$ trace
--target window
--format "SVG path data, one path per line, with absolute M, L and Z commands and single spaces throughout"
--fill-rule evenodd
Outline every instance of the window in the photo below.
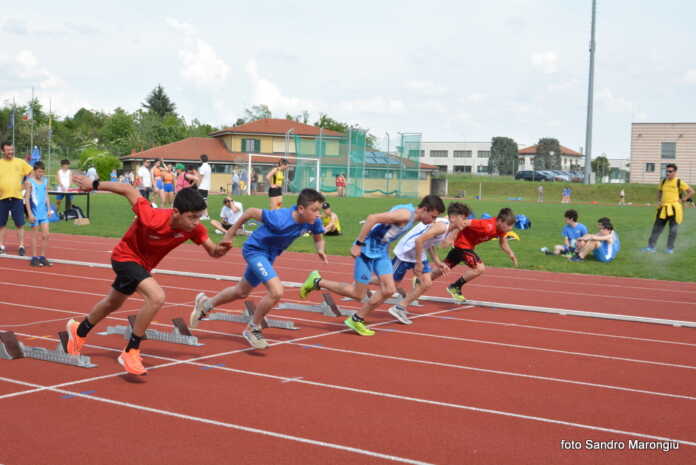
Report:
M 420 150 L 420 157 L 425 157 L 425 150 Z
M 448 172 L 448 168 L 447 165 L 435 165 L 438 167 L 439 171 L 443 173 L 447 173 Z
M 470 150 L 457 150 L 453 151 L 453 157 L 456 158 L 471 158 L 472 156 L 472 151 Z
M 488 166 L 486 165 L 481 165 L 477 166 L 477 173 L 488 173 Z
M 430 157 L 436 158 L 435 157 L 443 158 L 447 158 L 448 156 L 448 151 L 446 150 L 431 150 L 430 153 Z
M 655 171 L 655 164 L 653 163 L 646 163 L 645 166 L 645 172 L 649 172 L 651 173 Z
M 261 150 L 261 143 L 259 139 L 242 139 L 242 151 L 249 153 L 259 153 Z
M 661 159 L 676 159 L 676 142 L 661 142 Z
M 454 168 L 454 173 L 471 173 L 472 169 L 473 168 L 469 165 L 455 165 Z
M 416 150 L 414 149 L 410 149 L 412 150 L 408 150 L 408 154 L 407 156 L 409 159 L 418 158 L 423 151 Z
M 478 151 L 477 154 L 478 157 L 481 158 L 489 158 L 490 156 L 490 151 Z

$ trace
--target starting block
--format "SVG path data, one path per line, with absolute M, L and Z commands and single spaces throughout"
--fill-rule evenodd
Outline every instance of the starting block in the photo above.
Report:
M 192 335 L 189 328 L 181 318 L 176 318 L 172 320 L 174 327 L 172 332 L 163 332 L 151 329 L 147 329 L 143 339 L 159 341 L 192 346 L 202 346 L 203 344 L 198 342 L 198 338 Z M 126 339 L 130 339 L 135 322 L 136 316 L 131 314 L 128 318 L 129 326 L 108 326 L 106 331 L 97 334 L 104 335 L 120 334 Z
M 5 359 L 10 359 L 29 358 L 75 366 L 86 368 L 93 368 L 98 365 L 92 363 L 90 357 L 82 355 L 71 355 L 66 352 L 68 337 L 67 332 L 59 332 L 60 342 L 55 350 L 51 350 L 41 347 L 33 347 L 27 346 L 17 340 L 16 335 L 11 331 L 6 332 L 0 332 L 0 358 Z
M 222 321 L 242 323 L 249 323 L 252 319 L 255 309 L 255 304 L 250 301 L 244 301 L 245 308 L 243 314 L 232 314 L 225 312 L 210 312 L 202 320 Z M 295 326 L 293 321 L 287 320 L 280 320 L 264 318 L 262 325 L 263 328 L 278 328 L 292 330 L 296 330 L 300 327 Z
M 342 309 L 337 306 L 331 294 L 327 293 L 322 293 L 322 302 L 318 305 L 310 305 L 291 303 L 285 303 L 281 302 L 276 308 L 279 309 L 305 311 L 310 312 L 319 313 L 325 316 L 351 316 L 356 311 L 349 309 Z

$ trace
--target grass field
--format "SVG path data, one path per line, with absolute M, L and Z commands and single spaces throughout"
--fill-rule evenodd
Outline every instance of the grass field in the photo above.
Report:
M 487 201 L 465 200 L 478 216 L 485 212 L 495 216 L 500 208 L 509 206 L 517 213 L 523 213 L 532 220 L 533 226 L 530 230 L 518 231 L 522 241 L 512 241 L 512 246 L 520 263 L 520 268 L 599 275 L 627 276 L 669 280 L 694 281 L 696 277 L 696 209 L 687 210 L 686 219 L 681 225 L 675 255 L 664 254 L 667 229 L 662 233 L 656 254 L 644 254 L 638 250 L 646 245 L 654 217 L 655 207 L 578 204 L 561 204 L 556 201 L 542 204 L 520 201 Z M 540 247 L 562 243 L 561 234 L 564 210 L 574 208 L 579 212 L 581 220 L 591 232 L 596 232 L 596 220 L 604 215 L 611 218 L 621 239 L 622 249 L 614 263 L 605 264 L 590 260 L 580 263 L 572 263 L 561 257 L 547 256 L 539 252 Z M 113 237 L 120 237 L 128 227 L 133 217 L 125 199 L 111 194 L 98 193 L 92 196 L 92 225 L 76 226 L 69 222 L 51 223 L 51 230 L 55 232 Z M 370 213 L 385 211 L 395 205 L 416 201 L 414 199 L 374 198 L 329 198 L 333 208 L 339 214 L 344 230 L 344 236 L 326 238 L 328 254 L 348 255 L 350 246 L 360 228 L 359 221 Z M 488 266 L 511 267 L 510 261 L 499 249 L 497 241 L 479 245 L 477 250 Z M 236 198 L 246 207 L 267 208 L 267 196 L 241 197 Z M 290 250 L 305 252 L 314 252 L 312 238 L 298 238 Z M 218 216 L 222 204 L 223 196 L 215 195 L 210 200 L 212 218 Z M 14 244 L 16 240 L 13 232 L 7 232 L 6 244 Z M 295 204 L 295 197 L 285 196 L 285 205 Z M 221 236 L 212 233 L 212 229 L 206 221 L 212 237 L 216 242 Z M 236 238 L 234 246 L 240 246 L 245 238 Z M 442 256 L 448 251 L 442 249 Z M 76 203 L 84 203 L 83 198 Z

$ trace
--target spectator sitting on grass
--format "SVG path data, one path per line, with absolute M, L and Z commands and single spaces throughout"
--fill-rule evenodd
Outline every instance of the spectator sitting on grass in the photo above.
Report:
M 232 227 L 241 216 L 243 212 L 243 207 L 241 203 L 234 200 L 229 196 L 224 199 L 222 208 L 220 214 L 221 221 L 211 220 L 211 224 L 216 230 L 216 234 L 223 234 Z M 238 235 L 249 235 L 250 233 L 245 230 L 243 225 L 237 232 Z
M 342 235 L 342 230 L 340 222 L 337 214 L 333 212 L 329 203 L 325 201 L 322 205 L 322 215 L 321 217 L 325 232 L 324 235 L 329 236 Z
M 562 236 L 564 239 L 564 245 L 555 245 L 553 251 L 549 250 L 546 246 L 541 248 L 541 252 L 542 252 L 548 255 L 572 255 L 576 250 L 576 240 L 589 233 L 584 224 L 578 222 L 578 214 L 576 210 L 571 209 L 566 211 L 564 215 L 565 225 L 562 231 Z
M 620 241 L 618 235 L 615 231 L 610 219 L 606 217 L 603 217 L 598 220 L 599 233 L 595 234 L 587 234 L 583 236 L 576 241 L 576 251 L 569 261 L 577 262 L 582 261 L 592 252 L 594 258 L 601 262 L 606 263 L 613 261 L 620 250 Z

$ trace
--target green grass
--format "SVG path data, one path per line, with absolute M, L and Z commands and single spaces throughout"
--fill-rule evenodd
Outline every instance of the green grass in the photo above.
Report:
M 664 255 L 667 227 L 660 239 L 657 254 L 644 254 L 638 250 L 645 246 L 652 226 L 655 211 L 654 207 L 580 204 L 573 204 L 497 201 L 466 201 L 479 217 L 484 211 L 494 216 L 500 208 L 509 206 L 517 213 L 523 213 L 533 221 L 532 229 L 518 232 L 522 240 L 510 242 L 522 268 L 528 269 L 601 275 L 624 276 L 683 281 L 694 281 L 696 276 L 696 209 L 688 209 L 677 240 L 677 254 Z M 547 256 L 538 251 L 542 247 L 562 243 L 561 233 L 564 210 L 574 208 L 579 212 L 581 220 L 591 232 L 596 232 L 596 220 L 604 215 L 611 218 L 621 239 L 622 249 L 614 263 L 605 264 L 590 260 L 580 263 L 572 263 L 561 257 Z M 76 226 L 69 222 L 51 223 L 52 232 L 112 237 L 120 237 L 131 223 L 133 215 L 125 199 L 111 194 L 94 194 L 92 198 L 92 225 Z M 412 202 L 416 199 L 372 198 L 329 198 L 333 208 L 339 215 L 344 231 L 344 236 L 326 238 L 328 254 L 348 255 L 350 247 L 360 228 L 359 222 L 370 213 L 385 211 L 397 204 Z M 509 259 L 499 248 L 495 240 L 476 248 L 488 266 L 511 267 Z M 246 207 L 266 208 L 268 200 L 266 196 L 236 197 Z M 314 253 L 313 240 L 309 238 L 298 238 L 289 250 Z M 223 197 L 215 194 L 210 199 L 210 215 L 215 218 L 219 214 Z M 285 205 L 295 204 L 295 196 L 285 196 Z M 212 238 L 217 241 L 221 236 L 215 235 L 207 222 Z M 235 246 L 240 246 L 245 238 L 235 238 Z M 84 197 L 75 202 L 84 207 Z M 8 242 L 14 242 L 13 234 L 9 233 Z
M 586 185 L 579 183 L 528 181 L 521 180 L 517 181 L 510 176 L 478 176 L 452 175 L 448 178 L 448 194 L 453 197 L 459 193 L 464 193 L 464 199 L 472 199 L 479 194 L 480 186 L 484 200 L 506 200 L 511 197 L 522 197 L 524 201 L 537 201 L 537 189 L 540 184 L 544 187 L 545 200 L 556 202 L 560 200 L 562 189 L 569 186 L 572 190 L 572 201 L 588 203 L 595 202 L 607 204 L 616 204 L 619 199 L 619 192 L 624 189 L 627 202 L 637 205 L 655 204 L 656 200 L 657 184 L 604 184 Z

